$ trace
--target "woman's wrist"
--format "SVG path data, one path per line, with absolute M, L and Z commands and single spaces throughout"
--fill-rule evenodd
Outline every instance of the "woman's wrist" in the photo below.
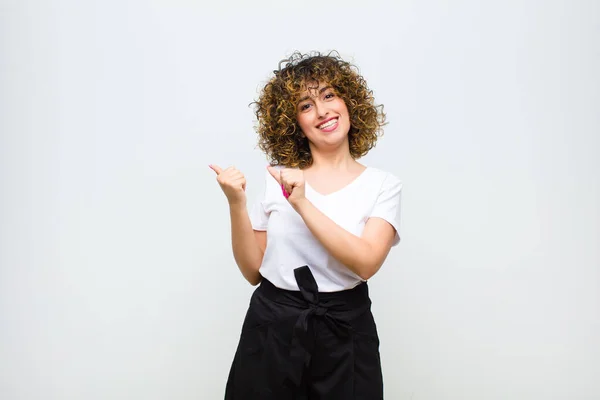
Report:
M 239 211 L 246 210 L 246 203 L 245 198 L 244 200 L 240 200 L 228 203 L 231 211 Z
M 290 203 L 296 212 L 302 216 L 303 212 L 309 207 L 313 204 L 305 197 L 302 197 L 302 198 L 295 200 L 291 202 Z

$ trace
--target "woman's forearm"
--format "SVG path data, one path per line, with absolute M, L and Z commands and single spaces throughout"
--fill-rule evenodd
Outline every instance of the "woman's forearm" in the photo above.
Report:
M 349 232 L 338 225 L 318 209 L 307 199 L 302 200 L 293 206 L 303 219 L 307 227 L 331 255 L 348 268 L 363 279 L 368 279 L 377 272 L 380 266 L 377 259 L 374 256 L 371 245 L 365 240 Z
M 263 257 L 263 253 L 256 239 L 254 231 L 251 224 L 246 206 L 243 202 L 242 204 L 230 204 L 231 233 L 233 254 L 237 265 L 246 280 L 253 285 L 257 285 L 262 280 L 259 271 Z

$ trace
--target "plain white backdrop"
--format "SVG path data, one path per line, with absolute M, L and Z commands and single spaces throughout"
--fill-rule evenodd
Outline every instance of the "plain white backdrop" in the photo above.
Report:
M 251 103 L 280 60 L 295 50 L 335 50 L 358 66 L 389 116 L 384 138 L 362 162 L 391 171 L 404 181 L 402 241 L 370 284 L 380 339 L 387 400 L 600 400 L 600 59 L 600 7 L 597 1 L 331 1 L 278 2 L 265 0 L 209 2 L 176 0 L 124 1 L 4 1 L 0 5 L 0 396 L 4 400 L 221 399 L 251 291 L 234 264 L 230 248 L 227 204 L 207 164 L 234 165 L 246 173 L 250 200 L 260 191 L 266 160 L 257 149 Z

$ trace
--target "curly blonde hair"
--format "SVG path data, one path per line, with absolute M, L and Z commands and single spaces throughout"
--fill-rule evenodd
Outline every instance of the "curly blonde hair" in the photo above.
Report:
M 338 96 L 342 98 L 348 108 L 351 126 L 348 134 L 350 153 L 355 160 L 368 153 L 375 145 L 379 136 L 383 134 L 382 128 L 386 123 L 386 117 L 383 111 L 383 105 L 375 105 L 372 91 L 355 66 L 341 59 L 338 53 L 334 52 L 324 55 L 317 52 L 306 54 L 294 52 L 290 57 L 281 61 L 278 70 L 274 70 L 274 75 L 260 92 L 259 99 L 253 103 L 258 121 L 256 128 L 259 137 L 258 146 L 267 156 L 272 165 L 280 165 L 290 168 L 305 168 L 311 165 L 313 161 L 307 138 L 302 134 L 296 118 L 298 101 L 311 84 L 323 82 L 331 86 Z

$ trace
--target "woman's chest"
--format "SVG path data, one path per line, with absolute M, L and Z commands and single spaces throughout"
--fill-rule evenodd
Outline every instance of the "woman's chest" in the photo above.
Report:
M 369 193 L 361 193 L 353 190 L 351 193 L 343 196 L 334 195 L 324 196 L 314 193 L 307 192 L 306 197 L 317 210 L 325 217 L 331 220 L 344 229 L 359 236 L 373 208 L 376 199 Z M 301 234 L 310 233 L 303 218 L 286 200 L 274 202 L 268 206 L 269 218 L 269 229 L 273 229 L 280 232 L 284 232 L 296 234 Z M 318 222 L 318 217 L 314 219 Z

